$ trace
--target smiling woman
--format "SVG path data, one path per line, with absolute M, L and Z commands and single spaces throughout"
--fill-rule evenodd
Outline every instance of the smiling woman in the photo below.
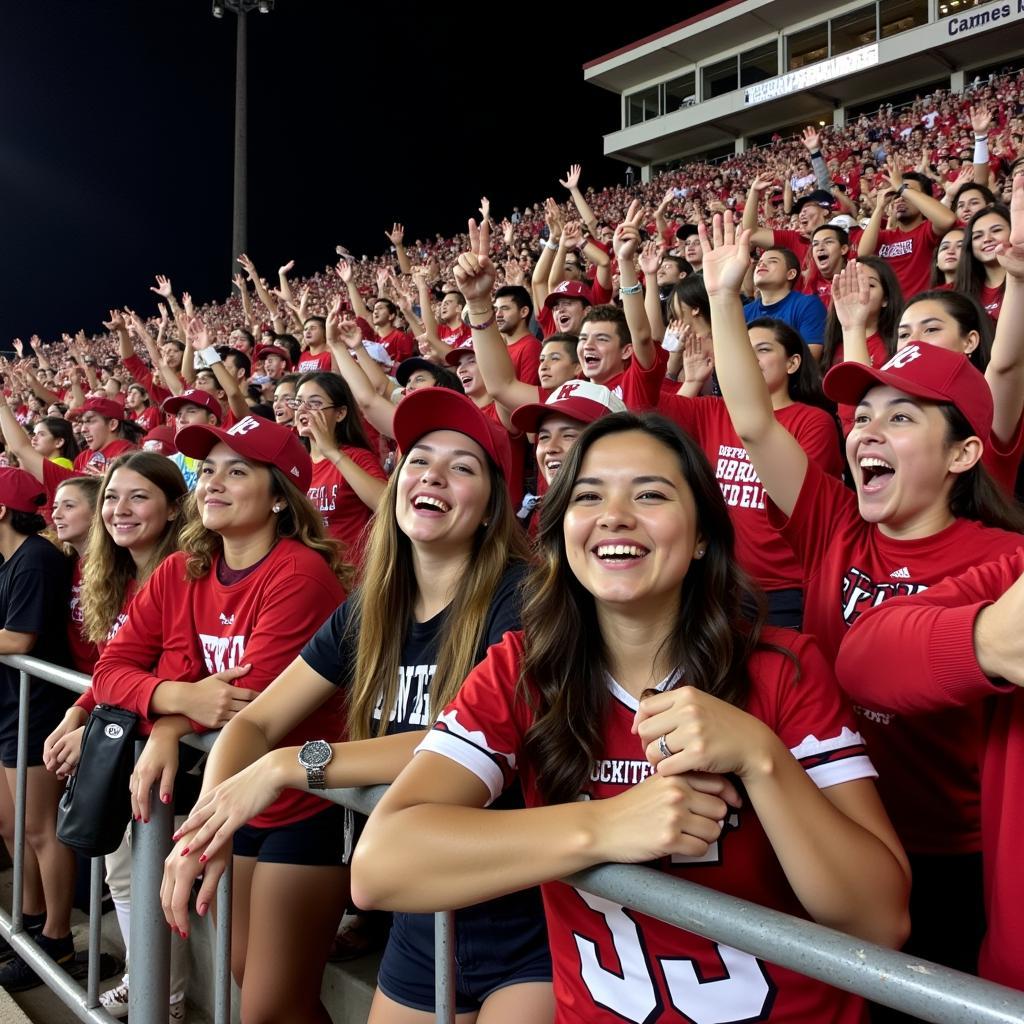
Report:
M 650 862 L 664 870 L 883 942 L 900 941 L 908 883 L 900 849 L 869 780 L 873 773 L 834 681 L 811 640 L 761 626 L 752 592 L 732 557 L 732 529 L 717 482 L 695 442 L 661 417 L 616 413 L 591 424 L 571 449 L 545 501 L 538 541 L 539 561 L 528 583 L 522 632 L 509 633 L 472 674 L 373 813 L 353 864 L 353 894 L 360 903 L 418 911 L 449 908 L 543 882 L 559 1009 L 567 1019 L 643 1022 L 670 1004 L 689 1019 L 720 1019 L 724 998 L 734 1018 L 787 1021 L 860 1019 L 860 1000 L 551 880 L 603 861 Z M 519 780 L 524 787 L 526 810 L 481 810 Z M 831 768 L 802 767 L 828 749 Z M 744 800 L 725 774 L 734 772 L 746 787 Z M 415 834 L 415 850 L 399 837 Z

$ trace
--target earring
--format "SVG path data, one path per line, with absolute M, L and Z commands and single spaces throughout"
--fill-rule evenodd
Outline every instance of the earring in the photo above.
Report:
M 282 510 L 280 505 L 275 504 L 272 509 L 273 513 L 278 513 Z
M 695 549 L 693 557 L 698 560 L 704 556 L 706 550 L 704 546 L 699 546 Z

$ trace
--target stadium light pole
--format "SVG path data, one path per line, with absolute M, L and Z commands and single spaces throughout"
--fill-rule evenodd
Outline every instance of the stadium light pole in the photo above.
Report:
M 267 15 L 273 8 L 276 0 L 213 0 L 212 15 L 222 19 L 226 10 L 234 13 L 237 19 L 235 85 L 235 119 L 232 241 L 230 277 L 236 272 L 236 257 L 248 249 L 247 236 L 247 15 L 254 11 Z

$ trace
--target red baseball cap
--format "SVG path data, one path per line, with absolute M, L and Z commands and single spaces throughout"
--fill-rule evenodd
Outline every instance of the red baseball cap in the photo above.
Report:
M 479 444 L 498 467 L 506 481 L 511 478 L 511 448 L 507 429 L 490 419 L 466 396 L 446 388 L 428 387 L 416 391 L 404 397 L 395 408 L 393 423 L 395 438 L 402 452 L 407 452 L 424 435 L 434 430 L 451 430 L 464 434 Z
M 222 442 L 244 458 L 250 461 L 276 467 L 287 476 L 301 491 L 308 491 L 312 477 L 312 463 L 309 455 L 296 434 L 290 429 L 265 418 L 250 415 L 243 418 L 226 430 L 210 425 L 196 424 L 183 427 L 174 437 L 179 452 L 189 457 L 204 459 L 215 445 Z
M 986 444 L 989 440 L 993 416 L 993 400 L 989 386 L 981 372 L 977 370 L 965 355 L 921 342 L 914 342 L 899 351 L 878 369 L 860 363 L 844 362 L 828 371 L 823 383 L 825 393 L 834 401 L 849 405 L 857 405 L 869 389 L 878 385 L 887 385 L 910 395 L 931 401 L 952 403 L 966 419 L 979 438 Z
M 106 420 L 125 420 L 125 410 L 123 404 L 110 399 L 100 398 L 88 398 L 82 406 L 71 410 L 68 415 L 72 419 L 76 419 L 88 412 L 93 412 Z
M 445 363 L 450 366 L 456 366 L 461 362 L 464 354 L 474 354 L 474 349 L 472 339 L 470 339 L 460 345 L 449 350 L 445 355 Z
M 46 498 L 45 491 L 39 482 L 30 474 L 23 470 L 11 467 L 0 467 L 0 503 L 11 509 L 28 513 L 38 513 Z
M 175 454 L 177 450 L 174 441 L 174 429 L 166 424 L 155 427 L 145 434 L 141 441 L 141 448 L 146 451 L 152 451 L 167 456 Z
M 543 419 L 550 415 L 562 415 L 585 424 L 590 423 L 608 414 L 625 411 L 627 407 L 610 389 L 587 380 L 570 380 L 554 390 L 544 403 L 532 403 L 518 407 L 511 415 L 511 423 L 522 432 L 535 433 Z
M 277 345 L 268 344 L 257 346 L 253 354 L 253 362 L 257 362 L 267 355 L 277 355 L 283 359 L 288 369 L 292 369 L 292 362 L 290 353 L 282 347 Z
M 199 406 L 216 415 L 218 423 L 223 422 L 223 411 L 220 402 L 211 393 L 199 388 L 191 388 L 177 395 L 165 399 L 161 406 L 161 411 L 168 414 L 176 414 L 187 404 Z
M 582 282 L 563 280 L 547 296 L 544 303 L 545 307 L 550 308 L 559 300 L 563 298 L 580 299 L 587 305 L 593 305 L 590 288 Z

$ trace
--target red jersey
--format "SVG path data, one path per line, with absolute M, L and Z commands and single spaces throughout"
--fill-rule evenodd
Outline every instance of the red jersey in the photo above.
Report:
M 553 965 L 556 1020 L 562 1024 L 620 1024 L 626 1021 L 684 1022 L 729 1020 L 848 1024 L 865 1019 L 861 999 L 556 881 L 542 885 Z M 794 663 L 779 651 L 759 650 L 749 661 L 751 688 L 747 711 L 775 731 L 820 788 L 875 776 L 832 673 L 810 638 L 784 630 L 767 628 L 763 639 L 797 655 L 802 670 L 799 683 Z M 495 799 L 519 776 L 527 808 L 544 805 L 534 768 L 524 756 L 523 739 L 534 721 L 536 701 L 519 684 L 523 654 L 523 634 L 511 631 L 474 670 L 419 748 L 449 757 L 480 778 Z M 653 865 L 664 872 L 806 919 L 750 802 L 730 813 L 723 833 L 703 857 L 666 857 Z M 603 800 L 623 793 L 652 773 L 639 738 L 630 731 L 639 702 L 609 677 L 602 751 L 580 796 Z M 659 687 L 667 688 L 679 680 L 676 672 Z
M 253 668 L 236 685 L 261 692 L 286 668 L 328 615 L 345 599 L 343 589 L 321 556 L 293 539 L 281 539 L 261 563 L 242 580 L 229 586 L 218 581 L 216 561 L 203 579 L 189 583 L 184 576 L 185 553 L 176 553 L 163 560 L 133 602 L 127 620 L 103 651 L 92 678 L 95 700 L 125 707 L 148 719 L 153 692 L 165 680 L 198 681 L 214 673 L 250 662 Z M 343 705 L 333 697 L 283 738 L 279 746 L 296 746 L 315 738 L 340 741 L 344 732 Z M 310 817 L 323 809 L 322 799 L 290 788 L 262 814 L 251 820 L 256 827 L 278 826 Z M 139 723 L 143 733 L 150 731 L 150 721 Z
M 1012 497 L 1015 495 L 1017 474 L 1024 454 L 1024 413 L 1022 413 L 1012 437 L 1004 444 L 992 434 L 983 451 L 981 462 L 992 477 L 1002 488 L 1006 494 Z
M 472 333 L 468 325 L 460 321 L 457 327 L 451 327 L 446 324 L 437 324 L 437 334 L 440 341 L 453 348 L 457 348 L 462 346 L 471 341 Z
M 542 346 L 539 340 L 532 334 L 528 333 L 516 341 L 508 345 L 507 350 L 514 366 L 516 378 L 528 384 L 539 385 L 539 362 Z
M 992 287 L 986 285 L 982 286 L 980 294 L 978 298 L 980 303 L 995 323 L 998 319 L 1005 294 L 1005 281 L 1003 285 Z
M 308 495 L 315 509 L 321 512 L 325 529 L 331 537 L 342 542 L 346 547 L 346 558 L 353 566 L 361 564 L 365 538 L 364 531 L 373 511 L 365 505 L 342 474 L 328 458 L 313 462 L 313 473 Z M 341 452 L 369 474 L 381 480 L 386 480 L 386 476 L 374 454 L 362 447 L 341 446 Z
M 417 354 L 417 347 L 415 339 L 409 332 L 401 331 L 396 329 L 384 336 L 376 337 L 377 342 L 383 345 L 391 358 L 393 367 L 404 360 Z
M 526 435 L 521 433 L 516 434 L 509 430 L 509 437 L 511 452 L 511 478 L 507 483 L 514 509 L 518 508 L 522 501 L 525 490 L 525 474 L 527 462 L 531 457 L 529 444 Z M 504 429 L 509 429 L 502 421 L 498 409 L 498 403 L 491 401 L 485 406 L 479 407 L 481 412 Z
M 92 475 L 102 475 L 106 470 L 107 463 L 120 455 L 137 450 L 138 447 L 123 439 L 116 439 L 111 441 L 100 450 L 83 449 L 76 457 L 73 464 L 77 475 L 85 474 Z
M 863 612 L 890 599 L 916 594 L 946 578 L 1024 545 L 1024 536 L 962 519 L 929 538 L 894 540 L 860 517 L 855 493 L 811 464 L 792 515 L 787 520 L 768 499 L 769 520 L 789 542 L 803 567 L 805 595 L 803 627 L 816 636 L 827 658 L 835 659 L 845 633 Z M 980 846 L 978 768 L 981 734 L 980 714 L 970 710 L 956 710 L 910 718 L 889 715 L 867 705 L 855 708 L 880 775 L 879 788 L 892 820 L 908 852 L 931 854 L 956 854 L 977 851 Z M 889 686 L 899 686 L 902 672 L 885 673 Z
M 626 404 L 628 409 L 635 411 L 643 411 L 657 407 L 663 392 L 669 355 L 662 347 L 656 345 L 656 357 L 651 367 L 644 369 L 635 357 L 627 361 L 623 370 L 602 383 Z M 546 401 L 546 396 L 541 399 Z
M 163 401 L 172 396 L 172 392 L 164 386 L 155 383 L 150 368 L 135 354 L 123 360 L 122 364 L 135 381 L 145 388 L 156 406 L 161 405 Z
M 162 417 L 159 408 L 152 404 L 136 413 L 132 413 L 132 421 L 147 433 L 162 423 Z
M 928 220 L 924 220 L 918 227 L 908 232 L 900 230 L 883 230 L 879 231 L 878 256 L 886 260 L 897 277 L 903 295 L 908 301 L 918 293 L 929 288 L 933 258 L 941 240 Z
M 657 409 L 675 421 L 701 445 L 715 471 L 736 533 L 736 556 L 742 567 L 767 591 L 803 587 L 803 572 L 789 543 L 768 523 L 763 486 L 731 421 L 725 402 L 717 397 L 686 398 L 678 395 L 663 395 Z M 835 421 L 825 410 L 801 403 L 794 403 L 775 412 L 775 418 L 795 437 L 810 459 L 816 462 L 826 474 L 838 479 L 842 477 L 843 466 Z
M 48 459 L 43 459 L 43 478 L 42 483 L 46 493 L 48 516 L 52 511 L 52 506 L 57 489 L 68 480 L 83 474 L 59 465 Z
M 302 374 L 312 372 L 332 372 L 332 355 L 328 349 L 316 355 L 307 349 L 301 356 L 295 372 Z
M 985 730 L 982 752 L 981 785 L 982 844 L 987 930 L 981 949 L 978 968 L 981 976 L 1016 989 L 1024 989 L 1024 931 L 1019 926 L 1019 911 L 1024 905 L 1024 873 L 1020 867 L 1024 838 L 1024 819 L 1020 811 L 1024 782 L 1024 692 L 1018 686 L 990 681 L 979 668 L 974 649 L 974 623 L 983 607 L 999 598 L 1024 572 L 1024 553 L 1019 551 L 968 570 L 964 575 L 946 580 L 918 596 L 909 597 L 865 614 L 844 640 L 836 668 L 842 684 L 857 699 L 903 714 L 933 714 L 947 708 L 980 708 Z M 892 686 L 890 676 L 878 670 L 879 665 L 899 665 L 899 686 Z
M 84 620 L 81 599 L 82 565 L 81 560 L 75 556 L 72 572 L 68 626 L 68 640 L 74 668 L 83 674 L 91 674 L 99 655 L 96 645 L 84 637 L 83 632 Z

